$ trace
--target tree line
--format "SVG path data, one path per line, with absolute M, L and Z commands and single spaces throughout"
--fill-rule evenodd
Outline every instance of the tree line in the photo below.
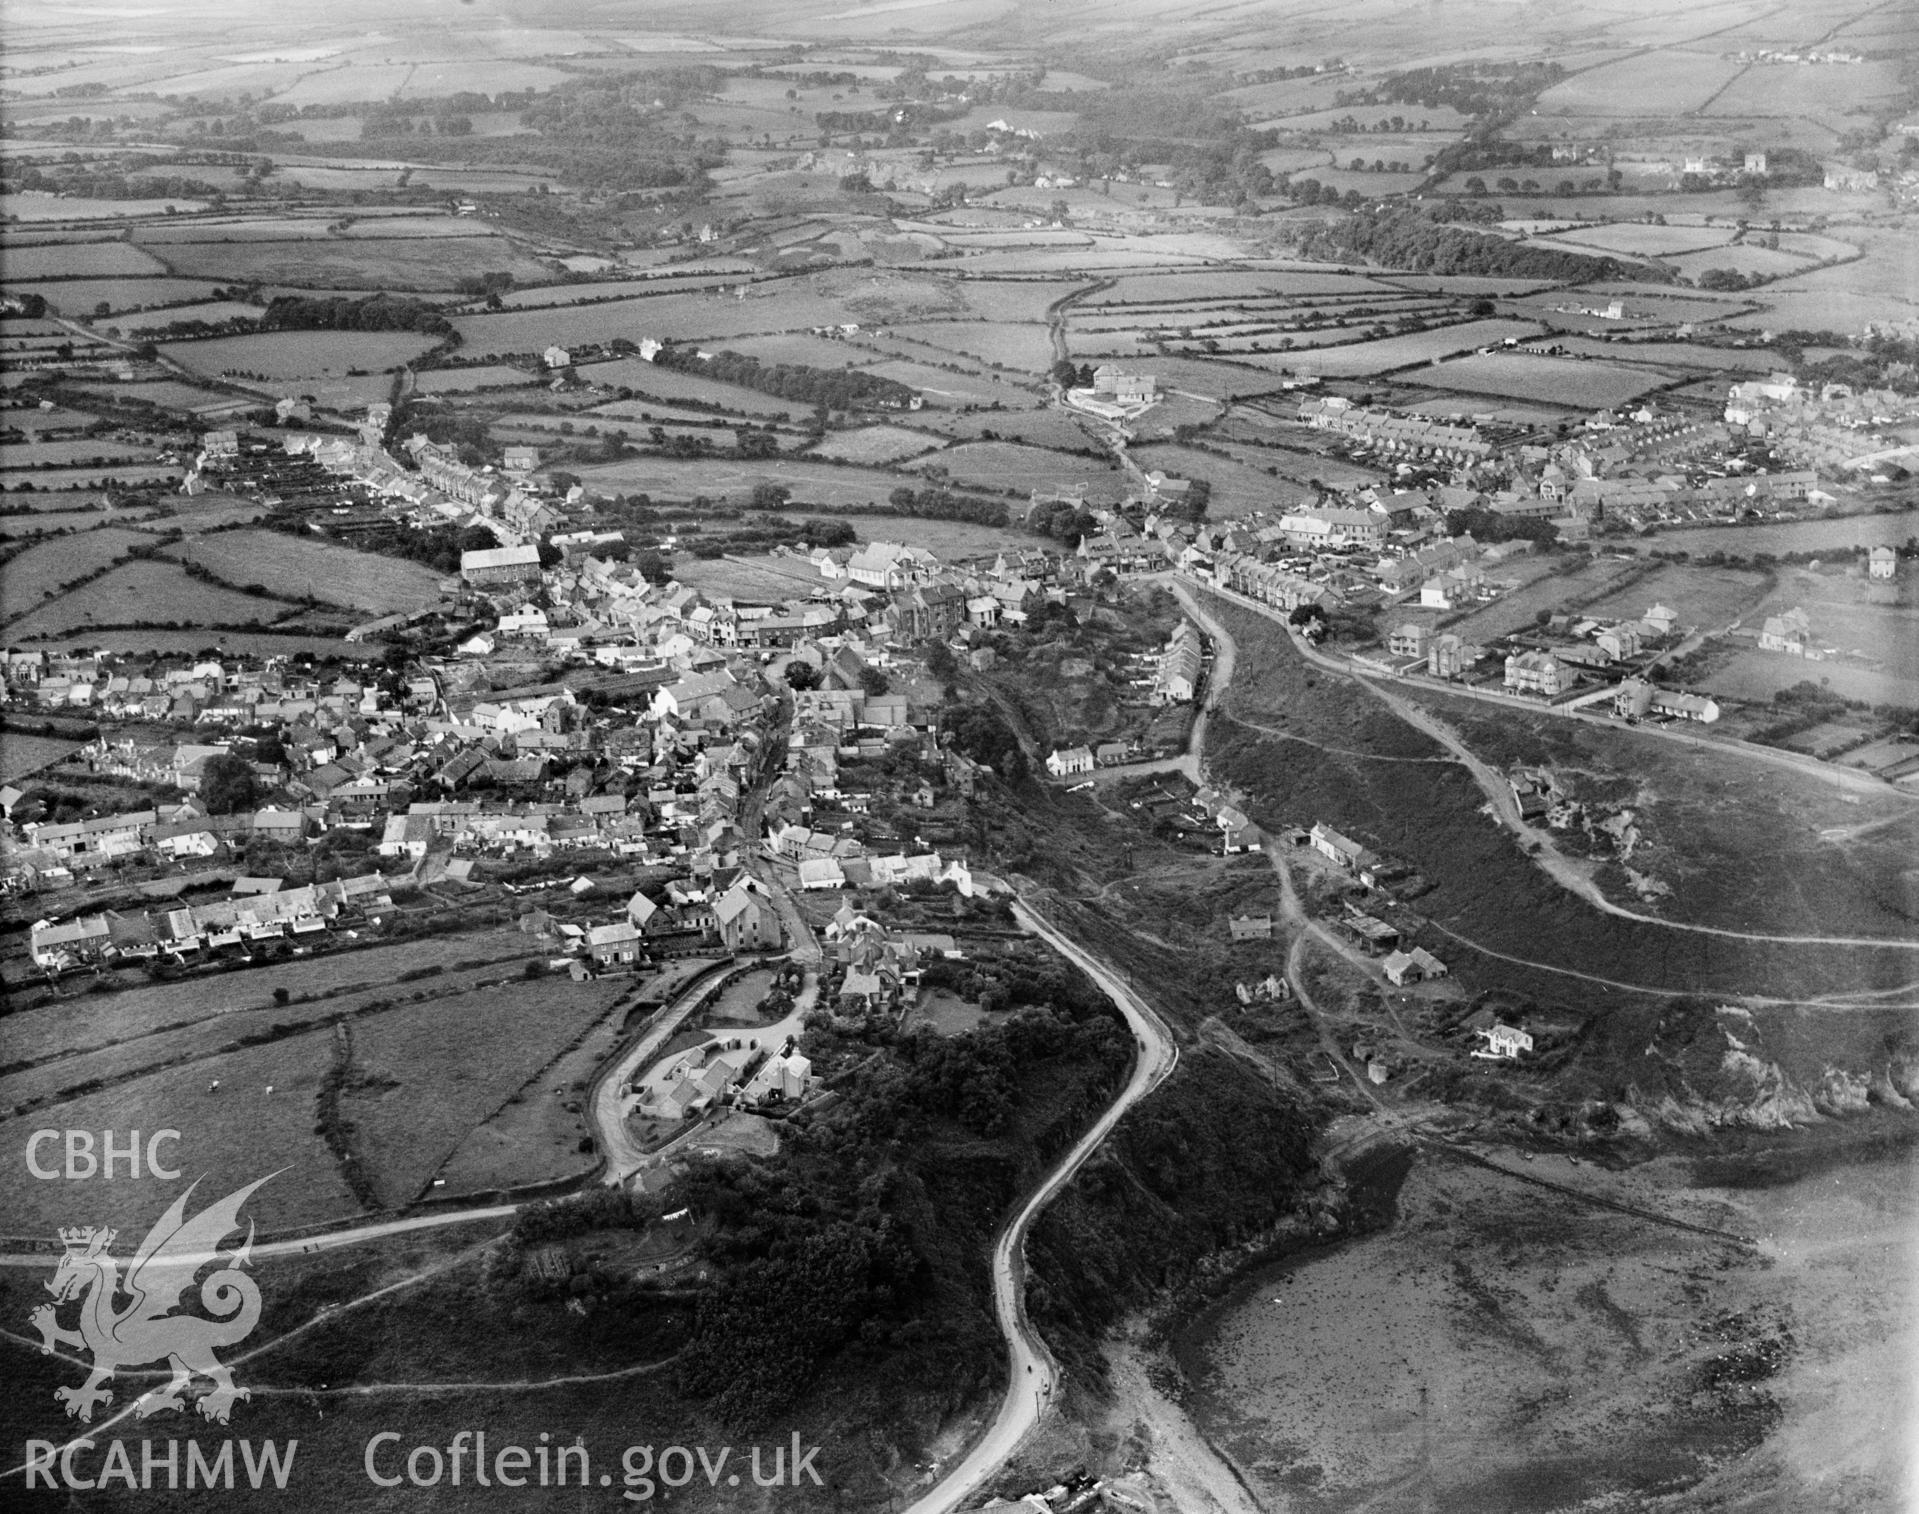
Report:
M 1419 211 L 1394 209 L 1353 215 L 1303 228 L 1297 244 L 1303 256 L 1329 262 L 1365 261 L 1385 266 L 1436 273 L 1505 276 L 1576 283 L 1625 277 L 1671 281 L 1671 275 L 1636 263 L 1629 267 L 1610 257 L 1597 257 L 1534 246 L 1453 226 Z
M 273 297 L 259 321 L 260 330 L 404 331 L 443 336 L 452 333 L 453 326 L 437 308 L 417 299 L 380 293 L 369 297 L 286 295 Z
M 875 406 L 906 409 L 915 397 L 914 391 L 900 382 L 856 369 L 826 369 L 804 364 L 762 364 L 757 358 L 726 349 L 705 358 L 692 347 L 665 347 L 654 357 L 655 364 L 817 407 L 844 410 Z

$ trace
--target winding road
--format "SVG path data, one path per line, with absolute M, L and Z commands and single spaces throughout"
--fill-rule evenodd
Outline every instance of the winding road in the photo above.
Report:
M 945 1514 L 955 1509 L 1004 1464 L 1039 1421 L 1059 1381 L 1059 1368 L 1027 1317 L 1025 1309 L 1025 1243 L 1033 1221 L 1101 1145 L 1124 1114 L 1168 1077 L 1177 1065 L 1178 1051 L 1170 1029 L 1134 992 L 1120 974 L 1073 942 L 1024 903 L 1013 906 L 1019 923 L 1085 972 L 1118 1006 L 1135 1035 L 1139 1053 L 1130 1080 L 1101 1118 L 1090 1127 L 1023 1203 L 1000 1234 L 992 1255 L 992 1277 L 996 1317 L 1009 1346 L 1008 1380 L 1002 1405 L 984 1434 L 933 1488 L 908 1507 L 905 1514 Z
M 1919 941 L 1911 938 L 1770 934 L 1677 921 L 1628 909 L 1613 902 L 1536 829 L 1524 824 L 1505 778 L 1469 748 L 1446 723 L 1414 701 L 1311 646 L 1285 618 L 1256 601 L 1232 591 L 1202 586 L 1222 599 L 1272 621 L 1286 629 L 1300 655 L 1311 664 L 1356 683 L 1405 722 L 1440 743 L 1469 772 L 1488 799 L 1495 819 L 1526 843 L 1542 843 L 1532 859 L 1552 879 L 1601 912 L 1670 930 L 1775 944 L 1832 945 L 1878 949 L 1919 951 Z M 1763 761 L 1784 755 L 1756 749 L 1734 749 L 1723 743 L 1664 729 L 1652 733 Z M 1614 727 L 1616 722 L 1559 709 L 1552 713 Z M 1895 792 L 1875 779 L 1860 777 L 1878 793 Z M 1845 784 L 1848 780 L 1835 776 L 1847 770 L 1834 770 L 1826 776 Z M 1214 625 L 1207 626 L 1224 645 L 1226 638 Z M 1781 763 L 1803 772 L 1800 762 Z M 1511 709 L 1511 700 L 1492 700 Z

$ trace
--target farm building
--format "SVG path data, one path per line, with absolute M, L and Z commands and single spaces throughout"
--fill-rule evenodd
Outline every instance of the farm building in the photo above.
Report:
M 1381 962 L 1382 970 L 1390 982 L 1397 986 L 1447 976 L 1448 970 L 1445 964 L 1423 948 L 1415 947 L 1410 950 L 1395 950 Z
M 529 545 L 502 547 L 463 552 L 461 559 L 461 577 L 466 583 L 478 586 L 492 584 L 536 581 L 542 576 L 538 546 Z
M 1795 607 L 1782 615 L 1769 617 L 1764 621 L 1758 640 L 1759 649 L 1794 656 L 1805 656 L 1810 632 L 1810 618 L 1803 608 Z
M 1316 823 L 1309 834 L 1309 842 L 1312 848 L 1349 871 L 1355 871 L 1375 865 L 1377 858 L 1370 850 L 1322 823 Z
M 1112 365 L 1105 365 L 1095 371 L 1093 389 L 1095 395 L 1115 400 L 1121 403 L 1151 403 L 1156 397 L 1156 378 L 1151 375 L 1130 374 Z

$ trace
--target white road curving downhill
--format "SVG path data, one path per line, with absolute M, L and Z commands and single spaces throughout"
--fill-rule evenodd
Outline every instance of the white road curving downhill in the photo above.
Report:
M 1118 1006 L 1134 1034 L 1139 1054 L 1131 1077 L 1122 1092 L 1021 1205 L 997 1238 L 991 1262 L 996 1317 L 1008 1344 L 1009 1378 L 1002 1404 L 985 1433 L 933 1488 L 908 1507 L 905 1514 L 950 1514 L 1008 1461 L 1041 1417 L 1059 1382 L 1058 1368 L 1025 1312 L 1025 1242 L 1033 1220 L 1101 1145 L 1124 1114 L 1170 1075 L 1177 1065 L 1178 1051 L 1169 1028 L 1132 990 L 1118 972 L 1073 942 L 1023 904 L 1014 905 L 1020 925 L 1038 936 L 1087 974 Z

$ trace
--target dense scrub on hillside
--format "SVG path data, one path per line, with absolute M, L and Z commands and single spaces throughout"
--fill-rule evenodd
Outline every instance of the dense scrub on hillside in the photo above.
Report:
M 1297 244 L 1302 256 L 1329 262 L 1361 261 L 1389 267 L 1452 275 L 1484 275 L 1580 282 L 1628 277 L 1669 281 L 1671 275 L 1648 265 L 1545 248 L 1454 226 L 1421 211 L 1397 209 L 1352 215 L 1303 227 Z
M 1079 1371 L 1094 1373 L 1094 1349 L 1101 1334 L 1127 1312 L 1192 1279 L 1199 1263 L 1214 1252 L 1252 1238 L 1286 1216 L 1302 1212 L 1316 1179 L 1312 1147 L 1319 1121 L 1300 1100 L 1280 1092 L 1245 1063 L 1211 1047 L 1186 1052 L 1174 1077 L 1120 1121 L 1109 1140 L 1036 1223 L 1028 1244 L 1029 1314 L 1056 1353 Z
M 1850 989 L 1889 989 L 1911 980 L 1911 953 L 1897 950 L 1751 941 L 1672 928 L 1604 913 L 1548 876 L 1521 851 L 1519 840 L 1484 816 L 1485 797 L 1464 768 L 1445 764 L 1387 764 L 1329 756 L 1297 743 L 1269 738 L 1218 715 L 1209 730 L 1209 769 L 1221 782 L 1245 793 L 1253 820 L 1272 831 L 1323 821 L 1382 852 L 1403 860 L 1438 887 L 1418 901 L 1420 912 L 1479 947 L 1568 972 L 1640 986 L 1705 993 L 1761 993 L 1810 997 Z M 1478 981 L 1501 982 L 1509 968 L 1496 957 L 1475 953 L 1470 955 Z M 1441 930 L 1427 943 L 1457 960 L 1472 950 Z

